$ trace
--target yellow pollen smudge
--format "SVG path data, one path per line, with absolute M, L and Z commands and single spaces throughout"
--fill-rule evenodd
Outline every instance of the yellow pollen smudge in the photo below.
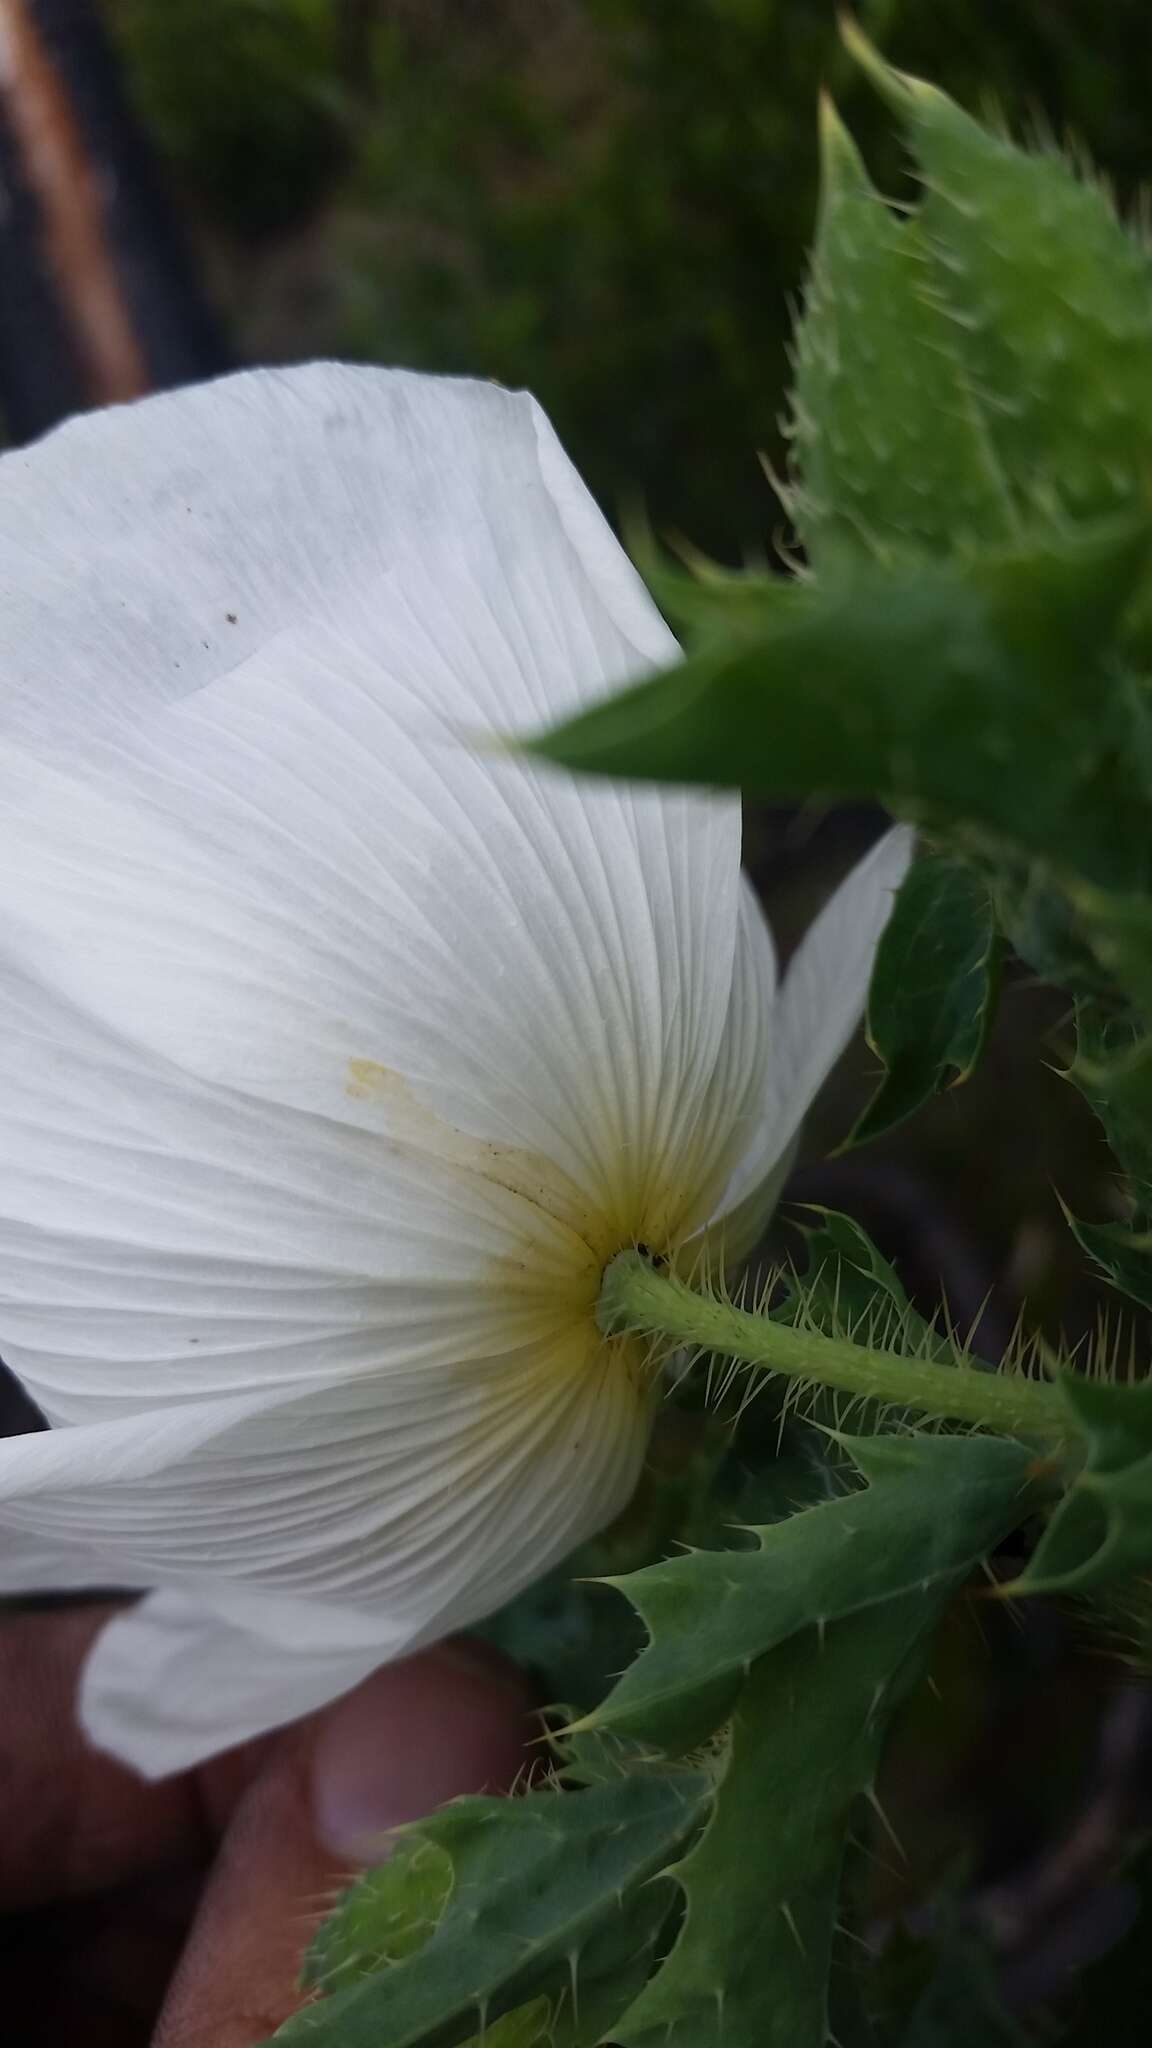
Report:
M 622 1368 L 637 1387 L 648 1381 L 649 1345 L 634 1337 L 606 1340 L 596 1326 L 595 1312 L 604 1270 L 616 1253 L 639 1242 L 670 1258 L 676 1249 L 669 1221 L 682 1218 L 689 1206 L 681 1190 L 661 1190 L 658 1200 L 634 1208 L 624 1186 L 618 1200 L 599 1202 L 543 1152 L 471 1136 L 419 1100 L 404 1074 L 370 1058 L 356 1057 L 347 1063 L 346 1092 L 351 1099 L 381 1108 L 385 1143 L 420 1153 L 431 1162 L 484 1184 L 502 1205 L 514 1240 L 508 1252 L 490 1261 L 488 1274 L 479 1284 L 499 1290 L 514 1311 L 520 1342 L 539 1341 L 549 1374 Z

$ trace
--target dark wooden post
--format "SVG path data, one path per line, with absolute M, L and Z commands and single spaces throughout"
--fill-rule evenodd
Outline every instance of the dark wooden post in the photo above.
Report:
M 153 154 L 128 100 L 115 55 L 92 0 L 0 0 L 0 410 L 10 440 L 28 440 L 71 412 L 216 373 L 229 366 L 229 352 L 220 327 L 203 296 Z

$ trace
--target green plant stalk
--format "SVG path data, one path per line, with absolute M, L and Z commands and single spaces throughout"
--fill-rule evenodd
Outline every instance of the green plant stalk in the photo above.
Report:
M 917 1409 L 927 1416 L 979 1426 L 1007 1436 L 1067 1441 L 1079 1437 L 1074 1420 L 1058 1386 L 1017 1373 L 999 1373 L 912 1359 L 806 1329 L 787 1326 L 737 1308 L 727 1301 L 698 1293 L 673 1274 L 656 1269 L 640 1252 L 619 1253 L 606 1268 L 598 1306 L 599 1327 L 608 1335 L 631 1333 L 662 1337 L 730 1357 L 752 1368 L 818 1384 L 853 1396 Z

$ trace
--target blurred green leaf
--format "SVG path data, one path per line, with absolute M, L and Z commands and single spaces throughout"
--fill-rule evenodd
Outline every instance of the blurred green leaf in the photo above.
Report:
M 988 890 L 978 876 L 946 855 L 928 855 L 918 860 L 905 878 L 878 949 L 868 998 L 867 1039 L 886 1069 L 884 1079 L 853 1129 L 849 1143 L 861 1144 L 893 1128 L 939 1091 L 967 1080 L 983 1049 L 998 993 L 1002 947 Z
M 793 413 L 793 453 L 801 472 L 792 513 L 818 568 L 838 551 L 940 550 L 1010 538 L 1017 524 L 1008 489 L 962 361 L 958 323 L 942 301 L 916 220 L 899 219 L 870 186 L 858 151 L 827 101 L 822 114 L 822 207 L 802 319 L 797 329 Z
M 1146 497 L 1152 461 L 1152 259 L 1142 241 L 1124 230 L 1100 181 L 1078 176 L 1054 148 L 1026 151 L 981 125 L 935 87 L 891 69 L 858 31 L 849 27 L 846 40 L 905 125 L 927 192 L 917 217 L 973 383 L 983 394 L 999 457 L 1016 493 L 1046 515 L 1058 507 L 1081 518 L 1119 508 Z
M 730 785 L 767 796 L 877 797 L 898 813 L 948 825 L 977 843 L 1046 860 L 1083 883 L 1085 916 L 1102 915 L 1099 893 L 1141 887 L 1152 868 L 1152 761 L 1142 753 L 1129 699 L 1108 666 L 1107 645 L 1145 564 L 1150 531 L 1143 517 L 1081 528 L 973 562 L 866 568 L 774 595 L 758 636 L 741 635 L 725 647 L 710 641 L 677 668 L 640 683 L 524 744 L 569 769 L 658 780 Z
M 1104 1124 L 1105 1134 L 1130 1187 L 1134 1207 L 1141 1212 L 1152 1207 L 1152 1042 L 1141 1016 L 1129 1005 L 1099 998 L 1079 1001 L 1076 1011 L 1076 1053 L 1069 1073 Z
M 1117 1288 L 1146 1307 L 1152 1307 L 1152 1041 L 1139 1014 L 1130 1006 L 1097 997 L 1080 1001 L 1076 1014 L 1076 1052 L 1068 1073 L 1097 1113 L 1125 1179 L 1129 1214 L 1122 1220 L 1096 1222 L 1068 1216 L 1079 1242 Z
M 351 136 L 346 125 L 350 107 L 338 76 L 340 26 L 332 0 L 161 0 L 113 0 L 114 27 L 124 52 L 131 88 L 146 110 L 155 139 L 204 207 L 245 244 L 299 226 L 318 206 L 349 166 Z

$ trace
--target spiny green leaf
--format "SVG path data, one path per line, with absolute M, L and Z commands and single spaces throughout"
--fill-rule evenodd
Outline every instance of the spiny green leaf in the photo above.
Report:
M 683 1543 L 720 1543 L 734 1519 L 771 1519 L 771 1513 L 745 1509 L 751 1477 L 746 1461 L 735 1453 L 732 1416 L 718 1414 L 711 1403 L 699 1398 L 687 1416 L 690 1391 L 684 1384 L 657 1413 L 645 1468 L 625 1515 L 589 1540 L 485 1623 L 483 1634 L 533 1677 L 542 1701 L 565 1704 L 572 1713 L 584 1712 L 601 1699 L 641 1646 L 643 1633 L 635 1613 L 597 1582 L 602 1576 L 640 1569 Z M 779 1432 L 759 1467 L 765 1483 L 773 1484 L 779 1469 Z
M 1152 1570 L 1152 1381 L 1118 1385 L 1065 1372 L 1059 1382 L 1069 1408 L 1087 1444 L 1087 1459 L 1051 1518 L 1031 1559 L 1013 1589 L 1023 1592 L 1084 1591 Z
M 303 1975 L 305 1985 L 332 1998 L 336 1993 L 415 1954 L 431 1939 L 444 1914 L 453 1886 L 453 1864 L 446 1850 L 416 1834 L 401 1834 L 390 1859 L 357 1880 L 320 1927 L 307 1953 Z M 485 2030 L 482 2048 L 553 2048 L 550 1999 L 541 1997 L 504 2015 Z M 480 2038 L 474 2035 L 464 2048 L 481 2048 Z M 308 2026 L 300 2022 L 301 2037 L 324 2038 L 308 2034 Z
M 483 2034 L 475 2036 L 466 2048 L 556 2048 L 558 2038 L 552 2023 L 551 2007 L 548 1999 L 541 1997 L 524 2006 L 515 2009 L 485 2028 Z M 593 2037 L 585 2035 L 585 2040 L 591 2043 Z
M 1040 978 L 1080 996 L 1112 993 L 1112 977 L 1098 959 L 1080 917 L 1046 861 L 1011 857 L 985 864 L 985 874 L 996 904 L 997 920 L 1016 954 Z
M 757 638 L 707 645 L 681 665 L 524 742 L 529 749 L 573 769 L 659 780 L 736 785 L 761 795 L 878 797 L 899 814 L 942 821 L 997 848 L 1044 859 L 1105 891 L 1143 886 L 1152 866 L 1151 764 L 1134 743 L 1131 705 L 1114 683 L 1105 650 L 1148 554 L 1149 530 L 1142 518 L 1082 528 L 981 560 L 857 568 L 824 583 L 792 586 Z
M 1152 1232 L 1120 1223 L 1095 1223 L 1069 1216 L 1071 1227 L 1079 1243 L 1116 1289 L 1145 1307 L 1152 1308 Z
M 590 1727 L 582 1723 L 559 1729 L 551 1739 L 559 1758 L 558 1776 L 565 1785 L 578 1787 L 617 1782 L 624 1778 L 662 1767 L 667 1762 L 659 1749 L 609 1729 Z M 555 1712 L 559 1715 L 564 1709 L 558 1706 Z
M 947 1366 L 957 1362 L 957 1344 L 948 1331 L 930 1323 L 911 1306 L 898 1276 L 855 1220 L 833 1211 L 812 1206 L 806 1213 L 818 1219 L 814 1224 L 801 1224 L 807 1260 L 802 1271 L 791 1268 L 778 1278 L 767 1314 L 771 1322 L 802 1328 Z M 843 1401 L 827 1390 L 814 1389 L 804 1404 L 805 1421 L 823 1438 L 824 1497 L 840 1492 L 843 1470 L 832 1465 L 836 1440 L 825 1433 L 839 1430 Z M 917 1428 L 923 1420 L 919 1413 L 887 1404 L 864 1403 L 852 1410 L 853 1427 L 858 1434 Z M 754 1513 L 743 1520 L 761 1520 Z
M 1136 885 L 1112 889 L 1084 878 L 1067 881 L 1068 895 L 1083 928 L 1090 933 L 1094 954 L 1109 978 L 1111 986 L 1133 998 L 1145 1014 L 1152 1014 L 1152 900 L 1147 876 L 1134 877 Z M 1133 732 L 1134 760 L 1138 735 Z
M 784 578 L 768 574 L 764 566 L 737 571 L 713 562 L 681 541 L 669 544 L 667 551 L 658 541 L 644 512 L 634 508 L 624 522 L 623 537 L 628 553 L 654 599 L 678 637 L 698 645 L 715 634 L 728 641 L 733 635 L 757 636 L 766 618 L 791 602 L 791 583 Z
M 685 1922 L 669 1957 L 613 2029 L 623 2048 L 823 2048 L 828 2038 L 828 1983 L 846 1835 L 853 1803 L 873 1780 L 887 1720 L 917 1669 L 914 1661 L 947 1596 L 951 1580 L 886 1602 L 822 1630 L 808 1629 L 758 1661 L 734 1708 L 727 1765 L 711 1817 L 696 1847 L 674 1870 L 686 1899 Z
M 1081 1000 L 1076 1009 L 1076 1054 L 1069 1073 L 1102 1122 L 1109 1143 L 1130 1184 L 1135 1209 L 1152 1209 L 1152 1039 L 1141 1016 L 1129 1005 L 1099 998 Z
M 867 1037 L 886 1069 L 884 1079 L 851 1133 L 850 1144 L 860 1144 L 893 1128 L 943 1088 L 967 1080 L 983 1049 L 998 991 L 1002 948 L 988 890 L 972 870 L 943 855 L 921 857 L 906 876 L 877 952 L 868 999 Z
M 330 1994 L 369 1973 L 404 1960 L 429 1940 L 439 1924 L 452 1889 L 453 1873 L 451 1860 L 444 1849 L 417 1834 L 398 1835 L 391 1859 L 365 1874 L 345 1893 L 337 1909 L 322 1922 L 305 1956 L 303 1983 Z
M 896 547 L 938 549 L 1011 537 L 1016 521 L 1009 494 L 962 360 L 956 321 L 942 302 L 917 222 L 899 219 L 870 186 L 860 156 L 829 103 L 822 108 L 822 205 L 804 311 L 797 334 L 792 436 L 800 473 L 792 513 L 817 566 L 845 548 L 886 554 Z
M 694 1552 L 611 1582 L 634 1604 L 648 1629 L 650 1643 L 584 1725 L 613 1729 L 683 1752 L 703 1740 L 724 1718 L 753 1661 L 801 1629 L 827 1623 L 910 1589 L 961 1578 L 999 1537 L 1028 1511 L 1029 1450 L 1002 1439 L 911 1436 L 842 1439 L 869 1485 L 755 1531 L 756 1551 Z
M 1145 248 L 1122 227 L 1103 188 L 1080 177 L 1053 148 L 1029 153 L 987 130 L 934 87 L 890 69 L 854 27 L 846 40 L 903 121 L 927 186 L 919 221 L 973 383 L 982 396 L 1000 458 L 1015 490 L 1045 512 L 1058 507 L 1079 516 L 1099 514 L 1146 497 L 1152 460 L 1152 262 Z
M 512 1799 L 462 1798 L 400 1837 L 430 1846 L 441 1872 L 446 1857 L 452 1885 L 432 1932 L 413 1942 L 411 1928 L 424 1929 L 430 1897 L 428 1871 L 411 1851 L 399 1888 L 376 1872 L 351 1891 L 344 1907 L 351 1933 L 337 1924 L 324 1936 L 328 1953 L 342 1963 L 345 1982 L 332 1995 L 306 2007 L 280 2030 L 275 2040 L 335 2048 L 449 2048 L 483 2032 L 486 2025 L 538 1997 L 549 1999 L 551 2036 L 560 2048 L 577 2048 L 599 2039 L 650 1968 L 655 1947 L 675 1897 L 671 1884 L 654 1882 L 702 1824 L 712 1795 L 712 1780 L 702 1771 L 663 1769 L 568 1793 L 551 1789 Z M 350 1955 L 377 1956 L 383 1966 L 348 1982 Z M 402 1885 L 414 1872 L 419 1894 L 410 1908 L 402 1903 Z M 382 1903 L 383 1940 L 375 1940 L 375 1901 Z
M 1126 1175 L 1131 1207 L 1126 1220 L 1102 1223 L 1068 1217 L 1079 1242 L 1117 1287 L 1147 1308 L 1152 1306 L 1152 1037 L 1148 1037 L 1143 1020 L 1130 1006 L 1096 998 L 1081 1001 L 1077 1008 L 1077 1050 L 1068 1073 L 1098 1115 L 1117 1160 Z
M 855 1219 L 820 1205 L 805 1205 L 801 1225 L 806 1262 L 802 1272 L 790 1268 L 782 1277 L 781 1291 L 768 1310 L 770 1319 L 792 1327 L 802 1323 L 829 1335 L 865 1333 L 868 1344 L 947 1359 L 955 1355 L 953 1349 L 911 1305 L 897 1274 Z

